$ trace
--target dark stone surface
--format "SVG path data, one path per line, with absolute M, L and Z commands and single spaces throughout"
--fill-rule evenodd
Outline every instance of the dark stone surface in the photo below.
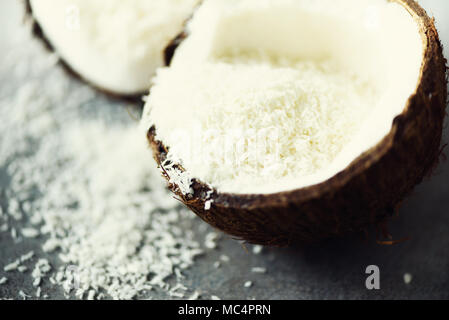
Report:
M 436 171 L 433 177 L 418 187 L 414 193 L 404 204 L 397 219 L 390 224 L 390 231 L 395 239 L 409 238 L 409 240 L 393 246 L 383 246 L 376 244 L 374 234 L 367 241 L 357 236 L 329 241 L 313 247 L 281 249 L 265 249 L 261 255 L 252 255 L 250 245 L 247 252 L 239 242 L 226 238 L 220 242 L 219 249 L 199 258 L 195 266 L 186 272 L 187 278 L 185 284 L 192 289 L 199 289 L 205 299 L 215 294 L 223 299 L 245 299 L 249 298 L 266 299 L 449 299 L 449 162 L 443 162 Z M 0 233 L 0 277 L 7 276 L 9 280 L 5 285 L 0 286 L 0 298 L 18 298 L 18 290 L 34 294 L 30 273 L 4 273 L 3 266 L 14 260 L 23 253 L 33 250 L 41 257 L 47 257 L 55 267 L 59 266 L 57 256 L 42 254 L 41 247 L 44 239 L 28 240 L 15 244 L 9 233 Z M 373 264 L 379 266 L 381 274 L 381 290 L 370 291 L 365 288 L 366 267 Z M 63 299 L 62 290 L 45 282 L 42 291 L 54 299 Z M 7 175 L 0 168 L 0 204 L 5 208 L 7 200 L 3 191 L 8 181 Z M 223 253 L 230 257 L 230 263 L 223 263 L 220 269 L 214 268 L 213 264 Z M 251 272 L 251 267 L 267 267 L 267 274 L 256 274 Z M 404 283 L 403 277 L 405 273 L 413 274 L 413 281 L 408 285 Z M 8 1 L 0 1 L 0 12 L 9 8 Z M 254 283 L 252 288 L 244 288 L 243 283 L 250 280 Z M 442 24 L 442 34 L 447 35 L 447 24 Z M 445 141 L 448 141 L 448 129 L 445 129 Z M 156 297 L 165 298 L 165 295 L 157 294 Z

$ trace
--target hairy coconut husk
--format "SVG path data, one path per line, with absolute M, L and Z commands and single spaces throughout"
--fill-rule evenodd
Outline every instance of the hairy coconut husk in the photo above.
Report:
M 194 191 L 192 196 L 187 197 L 180 192 L 176 185 L 169 186 L 182 202 L 206 222 L 214 227 L 239 239 L 245 240 L 250 243 L 275 246 L 285 246 L 295 243 L 306 244 L 349 233 L 362 231 L 371 225 L 384 222 L 394 214 L 398 206 L 436 165 L 439 159 L 447 95 L 446 62 L 443 56 L 442 48 L 434 22 L 414 0 L 393 0 L 409 11 L 419 25 L 425 49 L 418 87 L 410 97 L 402 113 L 394 119 L 391 131 L 375 146 L 358 157 L 343 171 L 323 183 L 287 192 L 272 194 L 242 195 L 216 192 L 201 181 L 194 180 L 192 187 Z M 157 128 L 153 127 L 148 132 L 148 139 L 156 161 L 160 165 L 165 161 L 169 146 L 164 146 L 162 142 L 155 139 Z M 176 48 L 187 35 L 183 32 L 169 47 L 166 52 L 166 60 L 168 65 Z M 212 200 L 210 209 L 205 211 L 205 205 L 208 200 Z
M 90 86 L 109 97 L 131 103 L 137 103 L 141 106 L 143 106 L 142 97 L 147 92 L 140 92 L 142 93 L 128 95 L 124 94 L 120 94 L 100 87 L 92 83 L 86 79 L 61 58 L 60 58 L 58 62 L 63 68 L 69 76 L 86 83 Z M 32 8 L 29 0 L 22 0 L 24 1 L 26 16 L 31 22 L 33 26 L 31 26 L 33 35 L 35 38 L 42 42 L 46 49 L 51 52 L 56 52 L 53 46 L 50 41 L 46 36 L 38 22 L 34 19 L 33 14 Z

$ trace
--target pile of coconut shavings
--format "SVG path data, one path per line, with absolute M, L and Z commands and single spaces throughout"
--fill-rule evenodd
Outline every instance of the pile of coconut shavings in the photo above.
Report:
M 41 283 L 63 286 L 66 297 L 93 299 L 110 298 L 127 299 L 151 296 L 151 290 L 174 297 L 184 297 L 188 290 L 182 284 L 182 272 L 192 266 L 194 258 L 203 252 L 189 227 L 191 215 L 179 209 L 177 203 L 166 191 L 143 140 L 122 106 L 106 103 L 98 105 L 96 95 L 91 89 L 73 82 L 64 72 L 54 66 L 57 59 L 41 51 L 25 36 L 21 44 L 0 65 L 1 74 L 10 74 L 10 83 L 21 83 L 19 90 L 10 84 L 0 88 L 0 136 L 0 179 L 3 171 L 11 182 L 0 194 L 7 202 L 0 212 L 0 232 L 7 232 L 18 242 L 37 237 L 46 239 L 40 254 L 56 253 L 63 265 L 58 268 L 39 256 L 39 252 L 28 253 L 0 269 L 2 285 L 8 281 L 7 272 L 17 272 L 25 261 L 35 263 L 29 271 L 36 291 L 33 296 L 47 298 Z M 31 293 L 18 289 L 18 296 L 24 299 L 31 297 Z M 21 230 L 14 229 L 19 222 L 26 227 Z

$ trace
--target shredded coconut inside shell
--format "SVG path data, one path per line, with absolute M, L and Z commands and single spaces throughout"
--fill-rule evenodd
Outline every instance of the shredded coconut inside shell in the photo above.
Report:
M 394 118 L 402 112 L 410 95 L 416 90 L 422 59 L 423 47 L 417 24 L 404 8 L 398 4 L 379 0 L 340 0 L 336 6 L 333 0 L 300 1 L 294 0 L 208 0 L 197 10 L 187 29 L 187 37 L 176 50 L 170 67 L 159 70 L 146 106 L 144 126 L 156 128 L 156 138 L 168 148 L 168 158 L 183 167 L 191 179 L 196 178 L 220 192 L 243 194 L 273 193 L 296 189 L 323 182 L 345 169 L 356 158 L 380 142 L 391 129 Z M 182 183 L 189 180 L 183 175 Z

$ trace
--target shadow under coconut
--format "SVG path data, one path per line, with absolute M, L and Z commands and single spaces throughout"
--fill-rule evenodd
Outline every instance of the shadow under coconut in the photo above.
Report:
M 187 276 L 185 285 L 200 291 L 206 300 L 213 294 L 225 299 L 365 299 L 449 299 L 449 255 L 446 250 L 449 246 L 449 177 L 449 161 L 441 163 L 430 179 L 426 179 L 405 202 L 397 217 L 389 223 L 389 230 L 394 239 L 410 238 L 408 240 L 392 246 L 378 245 L 373 229 L 368 240 L 361 235 L 352 235 L 345 238 L 334 239 L 312 246 L 301 248 L 266 248 L 259 254 L 251 254 L 253 247 L 249 245 L 242 246 L 230 237 L 225 237 L 219 244 L 219 248 L 208 253 L 204 259 L 198 259 L 194 268 L 185 272 Z M 380 290 L 369 291 L 364 284 L 368 276 L 365 272 L 368 265 L 377 265 L 380 270 Z M 404 276 L 408 272 L 413 278 L 410 284 L 404 283 Z M 254 266 L 267 272 L 254 272 Z M 243 286 L 250 280 L 251 287 Z M 213 267 L 217 262 L 221 267 Z M 223 260 L 223 254 L 229 259 Z
M 298 283 L 312 288 L 310 298 L 327 299 L 390 299 L 425 298 L 442 299 L 449 298 L 449 255 L 447 251 L 449 244 L 449 161 L 443 161 L 431 178 L 423 182 L 405 202 L 399 213 L 388 225 L 390 233 L 394 240 L 409 239 L 394 245 L 377 245 L 374 229 L 368 239 L 355 235 L 340 239 L 332 239 L 320 244 L 303 248 L 292 248 L 273 252 L 276 256 L 276 260 L 291 264 L 295 268 L 289 268 Z M 368 290 L 365 284 L 367 277 L 366 268 L 371 265 L 377 265 L 380 270 L 380 290 Z M 404 278 L 405 273 L 412 275 L 412 281 L 406 285 Z

